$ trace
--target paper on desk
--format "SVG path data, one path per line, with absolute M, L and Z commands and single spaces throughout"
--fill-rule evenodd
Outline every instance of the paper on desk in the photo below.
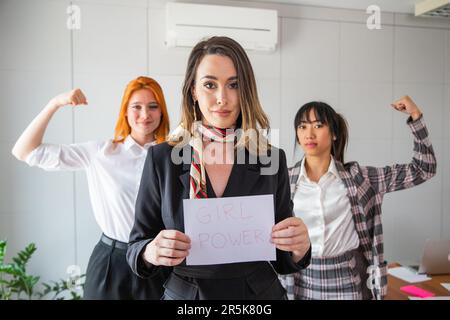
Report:
M 436 296 L 425 298 L 416 297 L 412 296 L 408 296 L 409 300 L 450 300 L 450 296 Z
M 410 268 L 402 267 L 396 267 L 394 268 L 389 268 L 388 271 L 389 274 L 400 279 L 410 283 L 415 283 L 424 281 L 432 279 L 425 275 L 417 274 L 409 269 Z
M 449 291 L 450 291 L 450 283 L 441 283 L 441 285 Z

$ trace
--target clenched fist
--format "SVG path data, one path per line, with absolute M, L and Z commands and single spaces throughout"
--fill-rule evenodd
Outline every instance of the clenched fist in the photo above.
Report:
M 413 120 L 417 120 L 422 114 L 421 110 L 418 107 L 414 102 L 409 96 L 405 96 L 391 104 L 392 107 L 399 111 L 407 114 L 410 115 Z
M 66 105 L 70 105 L 74 106 L 84 104 L 82 105 L 87 105 L 87 100 L 84 94 L 81 90 L 81 89 L 76 88 L 68 92 L 63 93 L 53 98 L 50 102 L 51 105 L 56 108 L 57 107 L 65 106 Z

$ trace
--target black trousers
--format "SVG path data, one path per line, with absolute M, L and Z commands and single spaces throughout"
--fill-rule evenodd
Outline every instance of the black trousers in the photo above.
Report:
M 133 273 L 127 262 L 126 258 L 127 244 L 109 238 L 103 235 L 95 247 L 89 261 L 86 274 L 83 299 L 94 300 L 131 300 L 160 299 L 164 292 L 163 287 L 166 277 L 162 270 L 153 277 L 145 279 L 139 277 Z

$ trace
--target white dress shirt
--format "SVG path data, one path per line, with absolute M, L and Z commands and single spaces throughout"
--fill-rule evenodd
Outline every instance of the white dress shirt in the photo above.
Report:
M 128 242 L 131 229 L 134 223 L 134 210 L 142 172 L 148 148 L 157 142 L 148 143 L 142 147 L 129 135 L 124 142 L 115 144 L 110 140 L 99 142 L 89 142 L 66 145 L 42 144 L 30 153 L 26 159 L 26 163 L 31 166 L 35 166 L 50 171 L 75 170 L 86 170 L 90 198 L 95 218 L 102 232 L 109 237 L 124 242 Z
M 312 246 L 312 257 L 333 257 L 342 254 L 359 246 L 359 239 L 355 227 L 351 211 L 351 207 L 346 188 L 339 175 L 333 158 L 332 157 L 328 170 L 320 179 L 318 183 L 311 181 L 308 177 L 304 165 L 305 159 L 302 160 L 300 174 L 297 183 L 296 193 L 293 200 L 294 204 L 294 212 L 296 216 L 302 219 L 307 226 Z

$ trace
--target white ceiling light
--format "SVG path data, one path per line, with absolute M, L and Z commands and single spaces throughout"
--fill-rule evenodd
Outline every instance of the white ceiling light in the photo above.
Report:
M 443 17 L 450 17 L 450 0 L 425 0 L 415 5 L 415 16 L 422 16 Z

